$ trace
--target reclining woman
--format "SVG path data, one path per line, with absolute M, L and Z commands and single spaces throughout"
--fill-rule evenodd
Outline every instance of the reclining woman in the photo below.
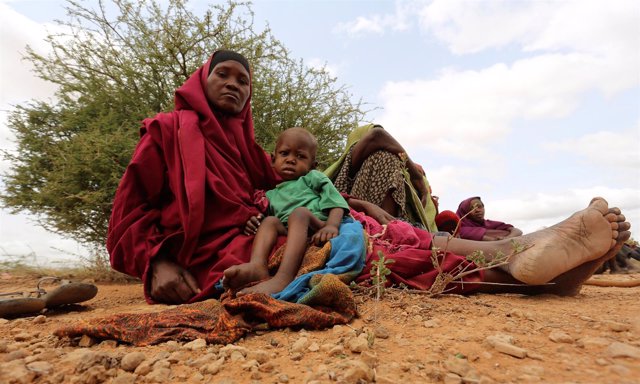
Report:
M 365 284 L 371 277 L 372 262 L 378 259 L 378 250 L 395 262 L 387 266 L 392 271 L 388 278 L 389 284 L 404 284 L 412 288 L 426 290 L 431 289 L 439 274 L 452 275 L 473 270 L 476 266 L 465 257 L 481 250 L 488 262 L 502 255 L 511 255 L 514 251 L 510 239 L 495 241 L 477 241 L 437 236 L 395 218 L 407 219 L 409 212 L 422 219 L 425 227 L 431 232 L 436 232 L 434 220 L 435 212 L 424 172 L 407 155 L 403 147 L 379 125 L 366 125 L 350 133 L 345 152 L 339 160 L 325 171 L 343 194 L 352 209 L 351 214 L 362 222 L 369 237 L 371 251 L 367 253 L 366 266 L 357 281 Z M 576 295 L 583 284 L 606 259 L 612 257 L 630 235 L 630 226 L 618 208 L 610 208 L 604 199 L 594 198 L 586 208 L 550 228 L 530 234 L 512 238 L 526 250 L 510 257 L 507 263 L 497 268 L 476 271 L 442 289 L 448 292 L 466 293 L 477 292 L 511 292 L 527 294 L 552 293 L 563 295 Z M 432 255 L 436 249 L 438 256 Z
M 459 231 L 459 237 L 464 239 L 484 241 L 490 241 L 499 240 L 516 237 L 522 235 L 522 231 L 510 224 L 498 221 L 485 219 L 485 211 L 484 204 L 480 197 L 476 196 L 465 199 L 460 203 L 456 213 L 461 219 Z
M 107 244 L 112 268 L 142 279 L 147 302 L 182 303 L 198 301 L 221 295 L 219 282 L 226 268 L 249 262 L 253 237 L 242 234 L 246 222 L 261 212 L 253 197 L 254 189 L 269 190 L 278 182 L 268 155 L 255 141 L 250 103 L 251 79 L 249 63 L 242 55 L 231 51 L 218 51 L 175 92 L 175 110 L 144 120 L 140 140 L 116 193 L 108 233 Z M 568 282 L 563 291 L 575 290 L 593 266 L 629 235 L 629 226 L 617 209 L 609 209 L 605 201 L 598 199 L 586 209 L 561 224 L 558 230 L 536 233 L 522 237 L 524 244 L 537 243 L 535 247 L 517 255 L 499 277 L 534 284 L 551 280 Z M 414 228 L 414 239 L 391 230 L 387 234 L 395 235 L 385 245 L 396 260 L 392 267 L 398 280 L 416 280 L 415 288 L 428 289 L 435 279 L 434 268 L 424 252 L 430 250 L 431 238 L 428 232 Z M 393 217 L 375 205 L 358 199 L 348 199 L 354 215 L 367 226 L 368 233 L 379 242 L 385 239 L 377 235 L 378 221 L 356 212 L 361 211 L 383 222 Z M 509 246 L 498 242 L 473 242 L 456 244 L 454 238 L 447 249 L 461 256 L 479 248 L 490 255 Z M 420 200 L 428 202 L 428 188 L 413 169 L 410 179 L 418 185 Z M 554 258 L 562 264 L 548 270 L 545 248 L 565 250 Z M 466 281 L 495 280 L 490 272 L 468 275 Z M 454 255 L 451 269 L 466 262 L 464 257 Z M 445 237 L 432 240 L 435 245 L 445 250 Z M 370 269 L 371 255 L 367 255 L 369 265 L 359 279 L 366 279 Z M 416 271 L 426 271 L 427 278 L 416 278 Z M 354 151 L 352 160 L 366 159 Z M 461 291 L 470 292 L 468 283 Z M 582 228 L 576 221 L 585 222 Z

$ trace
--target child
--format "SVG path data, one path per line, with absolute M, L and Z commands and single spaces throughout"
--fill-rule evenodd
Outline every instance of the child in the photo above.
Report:
M 248 221 L 245 233 L 257 233 L 254 242 L 250 262 L 228 268 L 224 272 L 224 285 L 230 288 L 238 288 L 255 281 L 262 280 L 268 277 L 267 261 L 278 235 L 287 235 L 287 240 L 282 261 L 275 276 L 254 286 L 243 289 L 239 294 L 254 293 L 263 293 L 270 294 L 282 291 L 296 276 L 306 249 L 309 229 L 315 231 L 311 239 L 317 246 L 339 235 L 339 227 L 344 215 L 349 209 L 348 204 L 325 175 L 314 169 L 316 165 L 317 140 L 311 133 L 302 128 L 291 128 L 286 130 L 279 136 L 272 159 L 272 168 L 285 180 L 274 189 L 266 192 L 269 203 L 269 215 L 260 223 L 259 218 L 253 217 Z M 256 232 L 256 222 L 259 226 Z

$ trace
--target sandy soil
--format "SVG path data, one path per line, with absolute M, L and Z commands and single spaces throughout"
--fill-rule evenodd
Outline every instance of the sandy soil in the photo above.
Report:
M 218 383 L 327 383 L 335 382 L 420 383 L 442 382 L 464 383 L 640 383 L 640 287 L 626 288 L 585 286 L 579 296 L 572 298 L 549 296 L 487 295 L 427 297 L 391 290 L 381 303 L 358 293 L 360 316 L 348 325 L 321 331 L 280 329 L 256 332 L 230 346 L 205 345 L 200 341 L 189 343 L 171 342 L 151 347 L 134 347 L 107 341 L 83 339 L 59 339 L 52 335 L 53 330 L 81 319 L 98 318 L 117 313 L 157 311 L 166 307 L 147 305 L 142 298 L 142 289 L 140 284 L 98 284 L 98 296 L 82 305 L 46 312 L 42 315 L 9 320 L 0 319 L 0 383 L 153 383 L 157 382 Z M 0 279 L 0 292 L 32 289 L 36 279 L 5 274 Z M 640 273 L 613 275 L 599 275 L 597 279 L 639 280 Z

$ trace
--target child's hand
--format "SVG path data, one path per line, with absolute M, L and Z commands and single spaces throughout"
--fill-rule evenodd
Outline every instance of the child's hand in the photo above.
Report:
M 321 246 L 322 245 L 331 239 L 336 237 L 339 233 L 338 227 L 331 225 L 326 225 L 317 231 L 311 238 L 311 242 L 317 246 Z
M 244 229 L 244 234 L 247 235 L 255 235 L 257 232 L 258 228 L 260 225 L 261 221 L 264 217 L 264 215 L 262 214 L 257 214 L 259 215 L 253 216 L 248 220 Z

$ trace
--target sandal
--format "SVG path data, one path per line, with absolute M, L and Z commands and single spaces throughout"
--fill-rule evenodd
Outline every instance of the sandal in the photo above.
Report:
M 93 284 L 78 282 L 72 282 L 54 277 L 44 277 L 37 282 L 36 291 L 4 293 L 0 294 L 0 318 L 14 317 L 24 315 L 40 313 L 44 308 L 51 309 L 64 305 L 80 303 L 91 299 L 96 296 L 98 288 Z M 39 286 L 44 282 L 60 282 L 60 285 L 48 292 Z
M 44 294 L 42 298 L 45 302 L 45 307 L 49 309 L 64 305 L 80 303 L 91 299 L 96 296 L 98 288 L 94 284 L 79 282 L 72 282 L 68 280 L 63 280 L 53 277 L 44 277 L 38 283 L 37 288 L 40 292 L 40 284 L 45 281 L 61 282 L 59 286 L 49 292 Z
M 28 297 L 33 292 L 26 292 L 25 294 L 21 293 L 10 293 L 0 294 L 0 318 L 5 318 L 38 313 L 45 308 L 45 301 L 38 297 Z

